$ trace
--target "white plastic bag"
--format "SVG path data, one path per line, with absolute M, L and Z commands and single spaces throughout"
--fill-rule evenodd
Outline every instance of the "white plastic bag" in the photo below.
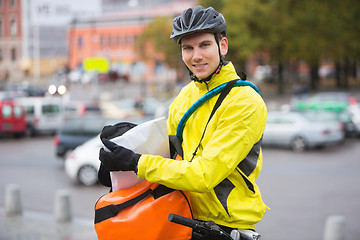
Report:
M 158 118 L 153 120 L 140 124 L 126 132 L 122 136 L 116 137 L 109 140 L 119 145 L 125 147 L 132 150 L 137 153 L 143 154 L 147 154 L 158 155 L 165 157 L 170 157 L 169 147 L 169 143 L 167 127 L 165 118 Z M 144 179 L 139 179 L 135 173 L 131 171 L 120 171 L 116 172 L 110 172 L 110 175 L 112 183 L 112 187 L 113 191 L 115 191 L 126 188 L 130 187 L 142 181 Z M 104 150 L 108 150 L 105 146 Z

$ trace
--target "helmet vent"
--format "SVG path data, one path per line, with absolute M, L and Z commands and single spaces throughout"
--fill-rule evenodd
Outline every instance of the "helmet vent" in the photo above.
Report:
M 191 8 L 187 11 L 186 11 L 185 15 L 184 20 L 185 25 L 188 26 L 190 25 L 190 21 L 193 14 L 193 12 Z
M 200 14 L 196 14 L 198 15 L 195 15 L 193 21 L 191 22 L 196 23 L 200 21 L 198 20 L 200 20 L 202 16 Z

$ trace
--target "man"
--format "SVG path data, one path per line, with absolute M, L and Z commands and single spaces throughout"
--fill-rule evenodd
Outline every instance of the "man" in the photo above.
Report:
M 207 127 L 203 138 L 204 129 L 216 101 L 216 97 L 212 98 L 206 102 L 191 115 L 184 128 L 182 145 L 184 161 L 176 161 L 159 156 L 147 155 L 141 155 L 123 147 L 119 147 L 111 153 L 100 149 L 100 160 L 108 171 L 135 171 L 139 178 L 145 178 L 151 182 L 156 182 L 171 188 L 188 191 L 192 205 L 194 218 L 203 221 L 213 221 L 229 232 L 235 229 L 242 229 L 254 230 L 257 222 L 261 220 L 267 208 L 262 200 L 259 189 L 255 183 L 262 167 L 262 152 L 260 147 L 266 121 L 267 109 L 262 99 L 257 92 L 248 86 L 233 87 L 213 116 Z M 176 130 L 181 118 L 194 102 L 210 90 L 222 84 L 239 78 L 231 62 L 224 62 L 223 58 L 228 53 L 228 41 L 226 37 L 226 23 L 224 17 L 212 8 L 205 8 L 198 6 L 186 10 L 179 16 L 174 19 L 172 37 L 180 46 L 183 60 L 193 81 L 184 87 L 169 108 L 168 125 L 169 135 L 176 135 Z M 195 155 L 193 154 L 200 141 L 202 141 Z

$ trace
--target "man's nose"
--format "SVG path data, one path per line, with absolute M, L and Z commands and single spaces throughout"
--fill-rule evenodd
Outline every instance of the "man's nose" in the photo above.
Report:
M 193 58 L 196 62 L 196 60 L 201 60 L 202 58 L 202 53 L 200 49 L 198 48 L 194 48 L 193 54 Z

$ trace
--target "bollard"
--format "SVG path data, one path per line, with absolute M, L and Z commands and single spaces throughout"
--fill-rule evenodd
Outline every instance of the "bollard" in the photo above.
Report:
M 70 199 L 70 194 L 68 190 L 64 189 L 62 190 L 57 190 L 56 194 L 54 210 L 54 213 L 56 221 L 61 222 L 66 222 L 71 221 L 72 217 Z
M 22 213 L 21 199 L 20 190 L 20 186 L 17 184 L 10 184 L 6 186 L 5 203 L 5 211 L 7 216 L 21 215 Z
M 331 216 L 327 218 L 325 226 L 324 236 L 324 240 L 344 240 L 346 239 L 345 232 L 345 217 L 341 216 Z

